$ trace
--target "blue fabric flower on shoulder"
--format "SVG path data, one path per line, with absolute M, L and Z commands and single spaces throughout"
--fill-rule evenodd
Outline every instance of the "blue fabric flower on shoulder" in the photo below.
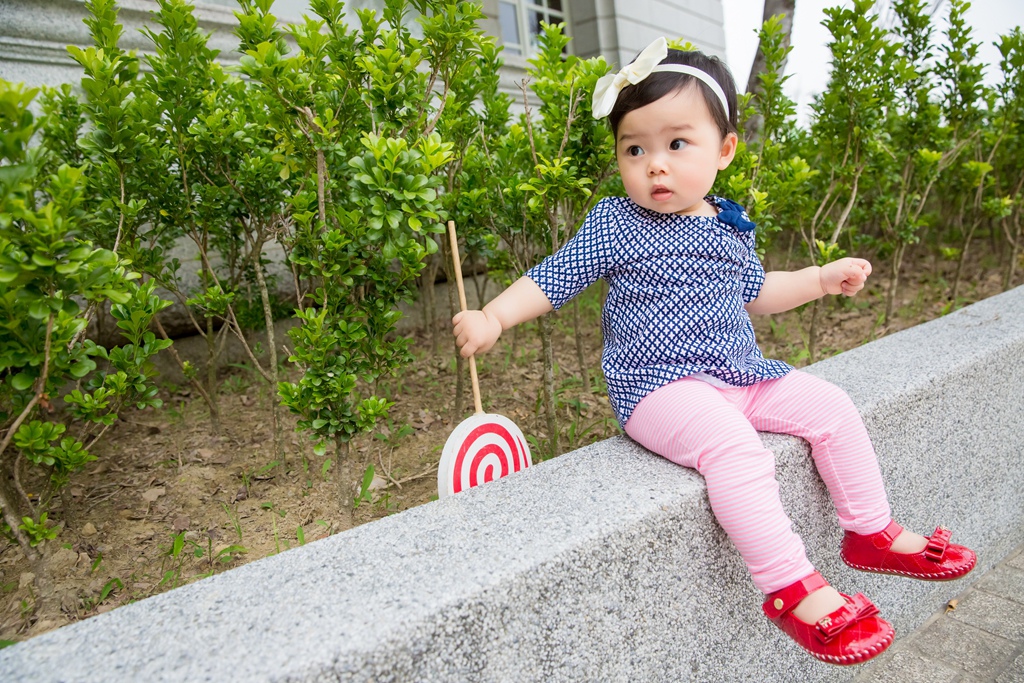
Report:
M 718 219 L 742 232 L 748 232 L 755 230 L 756 224 L 750 220 L 744 208 L 736 202 L 720 197 L 712 197 L 719 210 Z

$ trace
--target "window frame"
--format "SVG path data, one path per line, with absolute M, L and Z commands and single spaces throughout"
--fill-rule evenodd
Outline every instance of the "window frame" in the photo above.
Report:
M 534 37 L 536 34 L 531 33 L 531 26 L 529 22 L 530 12 L 534 11 L 543 15 L 545 22 L 554 24 L 561 23 L 565 26 L 564 33 L 571 36 L 571 25 L 569 13 L 568 0 L 561 0 L 562 9 L 554 10 L 547 6 L 548 0 L 498 0 L 497 20 L 501 41 L 506 56 L 526 60 L 532 57 L 536 53 Z M 514 5 L 516 16 L 516 28 L 520 42 L 511 44 L 505 42 L 505 28 L 502 22 L 502 4 Z M 571 42 L 566 51 L 571 52 L 572 48 Z M 550 21 L 554 16 L 558 16 L 557 21 Z

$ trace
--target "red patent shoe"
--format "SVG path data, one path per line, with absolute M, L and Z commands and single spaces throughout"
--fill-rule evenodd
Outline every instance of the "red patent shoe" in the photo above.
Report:
M 821 661 L 839 665 L 849 665 L 864 662 L 878 655 L 887 649 L 894 639 L 894 630 L 888 622 L 877 616 L 878 610 L 861 592 L 852 597 L 840 593 L 847 603 L 813 624 L 805 623 L 792 614 L 792 610 L 809 594 L 828 585 L 821 575 L 816 572 L 787 587 L 768 595 L 763 607 L 766 616 L 810 654 Z
M 846 564 L 855 569 L 871 572 L 906 576 L 923 580 L 942 581 L 956 579 L 970 572 L 976 564 L 976 554 L 965 546 L 949 543 L 951 531 L 940 526 L 928 540 L 925 550 L 915 553 L 899 553 L 891 550 L 892 543 L 904 529 L 893 520 L 882 532 L 863 536 L 850 531 L 845 532 L 840 556 Z

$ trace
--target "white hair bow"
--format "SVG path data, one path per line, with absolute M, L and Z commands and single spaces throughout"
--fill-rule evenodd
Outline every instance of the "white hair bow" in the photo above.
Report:
M 728 119 L 729 113 L 728 101 L 722 88 L 709 74 L 692 66 L 677 64 L 659 64 L 668 55 L 668 46 L 665 37 L 659 37 L 643 50 L 637 58 L 616 73 L 611 73 L 601 77 L 596 83 L 592 101 L 592 112 L 595 119 L 603 118 L 610 114 L 622 89 L 628 85 L 640 83 L 654 72 L 676 72 L 690 75 L 700 80 L 711 88 L 721 103 Z

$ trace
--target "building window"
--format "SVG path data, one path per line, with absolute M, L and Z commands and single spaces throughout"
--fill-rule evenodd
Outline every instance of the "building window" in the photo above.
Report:
M 538 49 L 538 37 L 541 32 L 541 23 L 557 24 L 567 22 L 562 0 L 499 0 L 499 18 L 502 42 L 507 53 L 518 55 L 529 56 Z

